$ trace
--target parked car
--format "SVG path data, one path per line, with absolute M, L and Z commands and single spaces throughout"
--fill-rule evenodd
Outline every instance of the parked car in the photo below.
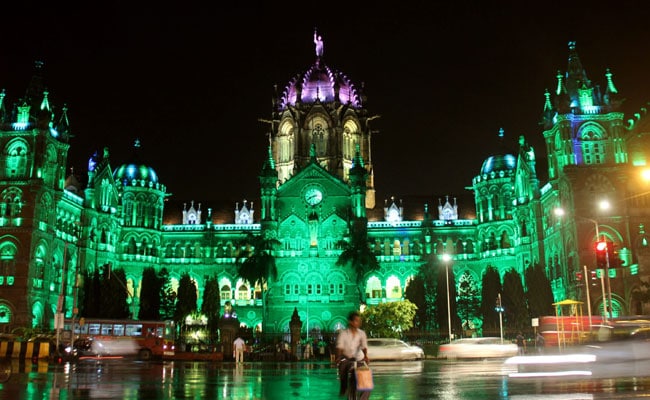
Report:
M 518 354 L 518 348 L 516 344 L 508 341 L 503 341 L 498 337 L 484 337 L 480 338 L 466 338 L 455 340 L 450 343 L 441 345 L 439 349 L 438 357 L 452 359 L 476 359 L 510 357 L 514 356 Z
M 420 360 L 424 359 L 424 352 L 422 348 L 418 346 L 410 345 L 399 339 L 387 338 L 368 338 L 368 356 L 371 361 L 392 360 Z

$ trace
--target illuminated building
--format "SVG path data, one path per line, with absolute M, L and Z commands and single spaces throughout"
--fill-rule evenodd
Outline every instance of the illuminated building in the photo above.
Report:
M 0 201 L 0 330 L 7 331 L 16 326 L 51 326 L 61 297 L 67 318 L 73 315 L 76 275 L 109 263 L 126 271 L 127 286 L 137 309 L 143 268 L 168 268 L 176 285 L 181 274 L 187 271 L 198 286 L 200 305 L 207 276 L 218 277 L 222 306 L 230 300 L 243 324 L 272 332 L 287 332 L 293 309 L 297 309 L 305 329 L 331 331 L 345 325 L 348 311 L 359 308 L 361 300 L 351 270 L 334 265 L 340 252 L 339 241 L 348 237 L 352 219 L 367 218 L 368 243 L 380 261 L 381 269 L 362 278 L 362 297 L 367 305 L 402 299 L 407 283 L 429 256 L 451 255 L 457 285 L 464 280 L 479 288 L 485 267 L 494 265 L 501 274 L 513 268 L 522 274 L 529 265 L 544 264 L 557 300 L 581 295 L 572 275 L 583 265 L 594 265 L 595 228 L 612 240 L 627 263 L 624 268 L 611 270 L 617 315 L 647 312 L 633 292 L 641 277 L 648 276 L 648 239 L 644 230 L 650 214 L 648 186 L 634 180 L 647 165 L 650 148 L 646 110 L 625 122 L 611 72 L 607 71 L 604 91 L 588 80 L 572 43 L 567 73 L 558 75 L 558 89 L 545 95 L 544 124 L 549 181 L 542 185 L 537 175 L 535 151 L 522 136 L 516 149 L 488 157 L 472 181 L 476 218 L 461 220 L 455 198 L 434 199 L 410 210 L 395 198 L 376 206 L 371 140 L 373 115 L 366 108 L 365 93 L 343 73 L 327 66 L 321 51 L 309 69 L 291 79 L 282 92 L 276 92 L 268 125 L 269 146 L 267 160 L 260 160 L 260 201 L 236 203 L 231 223 L 216 222 L 210 205 L 191 202 L 180 209 L 166 209 L 167 187 L 152 167 L 137 158 L 123 162 L 111 160 L 108 148 L 89 157 L 88 182 L 83 188 L 73 175 L 65 176 L 70 136 L 66 108 L 55 114 L 40 80 L 40 65 L 25 98 L 10 107 L 0 93 Z M 238 278 L 235 262 L 239 245 L 250 233 L 270 235 L 282 243 L 275 253 L 278 272 L 262 302 L 262 290 Z M 593 199 L 602 196 L 617 204 L 607 216 L 592 211 Z M 177 215 L 178 224 L 163 223 L 163 215 Z M 568 212 L 565 218 L 556 217 L 552 210 L 561 207 Z M 593 304 L 601 304 L 603 299 L 592 295 Z

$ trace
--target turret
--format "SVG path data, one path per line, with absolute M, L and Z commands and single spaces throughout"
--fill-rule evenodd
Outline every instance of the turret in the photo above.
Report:
M 359 145 L 357 144 L 355 154 L 349 176 L 349 183 L 351 190 L 351 206 L 354 217 L 361 218 L 365 218 L 366 216 L 365 200 L 367 171 L 364 165 L 360 152 Z
M 268 156 L 263 165 L 259 178 L 261 190 L 261 220 L 262 224 L 277 221 L 276 208 L 276 202 L 278 179 L 278 173 L 275 167 L 275 162 L 273 158 L 271 146 L 268 146 Z

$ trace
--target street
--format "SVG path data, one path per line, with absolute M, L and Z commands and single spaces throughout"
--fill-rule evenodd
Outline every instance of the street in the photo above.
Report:
M 195 362 L 141 362 L 126 360 L 110 360 L 99 362 L 82 362 L 75 364 L 24 366 L 14 363 L 14 373 L 8 382 L 0 384 L 0 399 L 14 400 L 53 399 L 276 399 L 301 398 L 331 400 L 339 397 L 337 371 L 330 362 L 295 362 L 291 363 L 249 362 L 239 365 L 229 362 L 217 363 Z M 646 397 L 650 395 L 650 379 L 629 377 L 607 378 L 541 378 L 518 380 L 507 376 L 515 370 L 502 364 L 504 360 L 459 362 L 429 360 L 414 362 L 371 362 L 374 377 L 375 389 L 372 394 L 371 399 L 547 399 L 604 399 Z

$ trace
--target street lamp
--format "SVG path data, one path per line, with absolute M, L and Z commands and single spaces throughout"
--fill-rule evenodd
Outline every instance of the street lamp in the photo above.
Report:
M 449 340 L 450 344 L 452 339 L 451 323 L 450 300 L 449 274 L 449 261 L 451 260 L 451 256 L 446 253 L 442 255 L 442 259 L 445 263 L 446 281 L 447 306 L 448 326 L 448 330 Z
M 498 294 L 497 303 L 495 309 L 499 314 L 500 332 L 501 345 L 502 343 L 503 345 L 503 323 L 502 314 L 504 311 L 504 309 L 502 305 L 501 293 Z

